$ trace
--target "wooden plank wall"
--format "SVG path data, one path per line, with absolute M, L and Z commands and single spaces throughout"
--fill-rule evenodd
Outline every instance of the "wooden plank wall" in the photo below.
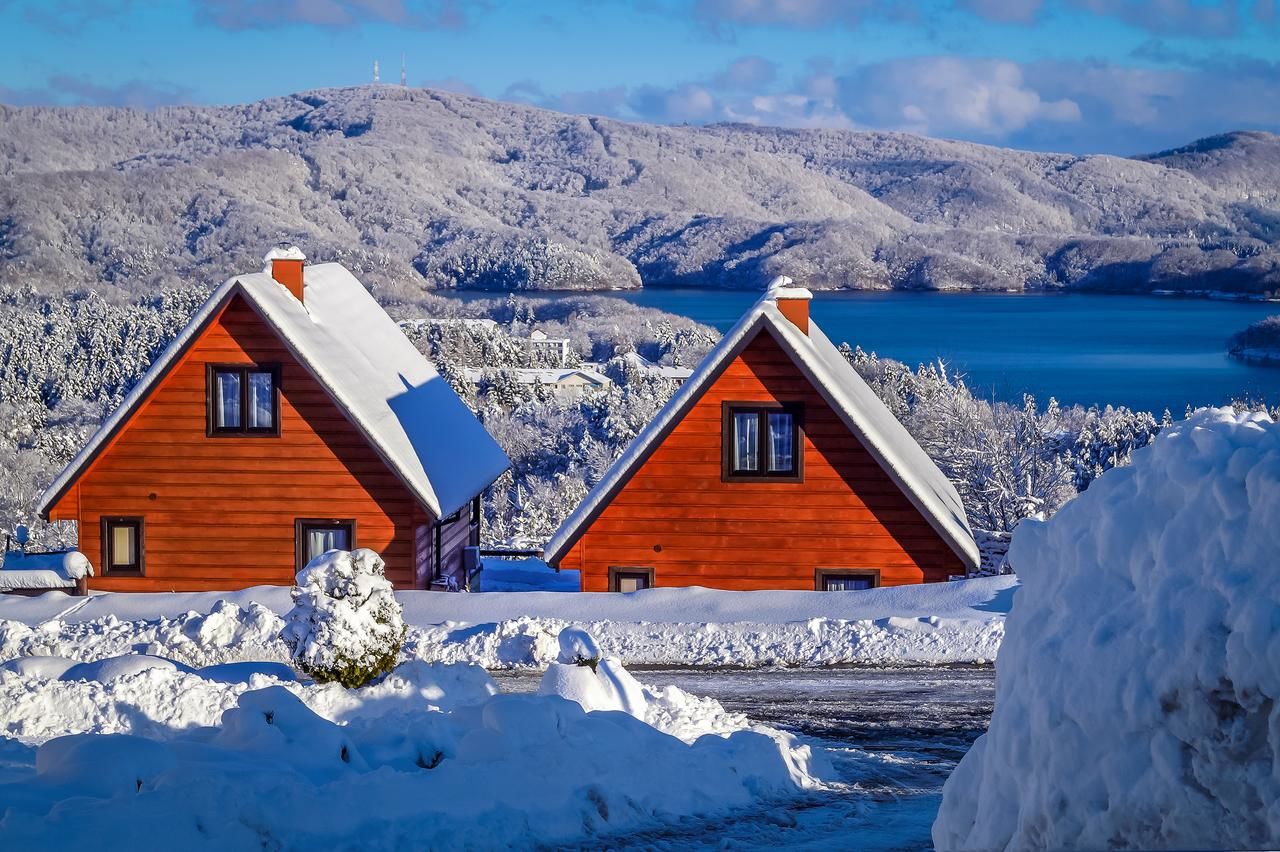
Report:
M 101 516 L 142 516 L 145 520 L 145 576 L 95 576 L 91 588 L 123 591 L 229 589 L 259 584 L 291 584 L 295 575 L 295 518 L 355 518 L 357 545 L 377 550 L 386 559 L 388 576 L 402 589 L 414 586 L 414 524 L 428 521 L 415 499 L 319 385 L 247 303 L 237 296 L 200 338 L 51 515 L 80 520 L 80 547 L 98 567 L 102 565 Z M 279 437 L 206 437 L 206 363 L 281 363 L 281 428 Z
M 727 589 L 814 589 L 816 568 L 879 569 L 883 586 L 941 580 L 964 570 L 961 561 L 849 430 L 768 332 L 764 331 L 725 369 L 564 556 L 560 567 L 581 570 L 584 591 L 607 591 L 609 566 L 654 567 L 657 586 L 697 585 Z M 721 476 L 722 406 L 723 401 L 800 402 L 804 405 L 804 482 L 723 482 Z

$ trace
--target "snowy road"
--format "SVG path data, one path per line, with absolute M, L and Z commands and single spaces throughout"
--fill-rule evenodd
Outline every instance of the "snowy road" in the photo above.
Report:
M 812 670 L 650 670 L 635 673 L 642 682 L 657 686 L 673 684 L 695 694 L 714 697 L 728 709 L 745 713 L 754 720 L 794 732 L 826 750 L 842 783 L 837 789 L 722 821 L 693 821 L 661 830 L 608 839 L 610 849 L 687 849 L 691 848 L 915 850 L 931 848 L 930 828 L 939 804 L 942 783 L 974 739 L 986 729 L 992 707 L 995 677 L 992 667 L 958 666 L 954 667 L 859 667 Z M 528 675 L 499 675 L 503 690 L 535 689 L 538 678 Z M 598 842 L 581 848 L 599 848 Z

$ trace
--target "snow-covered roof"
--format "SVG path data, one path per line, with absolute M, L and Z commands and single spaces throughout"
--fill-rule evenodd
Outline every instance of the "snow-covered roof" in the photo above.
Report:
M 771 288 L 716 345 L 691 376 L 606 473 L 547 543 L 544 556 L 549 563 L 557 562 L 632 473 L 684 415 L 731 360 L 760 333 L 767 330 L 789 354 L 838 415 L 969 568 L 979 565 L 979 553 L 955 487 L 815 323 L 810 322 L 807 336 L 782 314 L 777 305 L 778 293 L 800 288 Z
M 38 509 L 45 514 L 206 326 L 236 294 L 243 296 L 313 375 L 422 504 L 437 517 L 448 516 L 482 491 L 511 465 L 506 455 L 436 370 L 410 342 L 362 284 L 339 263 L 304 266 L 304 298 L 301 302 L 266 272 L 234 276 L 218 288 L 43 495 Z
M 492 378 L 499 372 L 510 372 L 520 384 L 542 383 L 548 385 L 559 384 L 575 376 L 580 376 L 597 385 L 611 384 L 610 379 L 595 369 L 584 367 L 548 368 L 463 368 L 463 374 L 469 383 L 477 384 L 488 378 Z
M 3 554 L 3 563 L 0 567 L 0 592 L 18 590 L 49 589 L 63 589 L 75 586 L 78 580 L 94 573 L 92 566 L 85 555 L 77 551 L 69 551 L 45 553 L 27 553 L 12 551 Z
M 640 369 L 666 378 L 683 380 L 693 375 L 693 369 L 685 367 L 663 365 L 648 360 L 638 353 L 634 352 L 623 353 L 622 358 Z

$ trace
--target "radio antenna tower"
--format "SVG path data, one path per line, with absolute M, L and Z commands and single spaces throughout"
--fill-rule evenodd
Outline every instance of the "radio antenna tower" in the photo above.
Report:
M 406 54 L 402 53 L 402 58 L 400 79 L 400 83 L 402 87 L 407 86 L 406 70 L 405 63 L 405 55 Z
M 374 59 L 373 66 L 373 83 L 379 83 L 379 68 L 378 61 Z

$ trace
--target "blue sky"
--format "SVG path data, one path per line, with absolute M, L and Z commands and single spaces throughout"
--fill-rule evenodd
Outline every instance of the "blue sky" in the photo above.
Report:
M 240 103 L 314 88 L 369 83 L 374 59 L 380 60 L 383 82 L 397 83 L 404 53 L 410 86 L 433 86 L 558 109 L 661 123 L 743 121 L 799 127 L 902 130 L 1040 150 L 1133 153 L 1177 146 L 1201 136 L 1233 129 L 1280 130 L 1280 11 L 1275 0 L 910 0 L 548 0 L 541 2 L 438 0 L 0 0 L 0 102 L 11 104 L 109 104 L 147 108 L 174 103 Z

